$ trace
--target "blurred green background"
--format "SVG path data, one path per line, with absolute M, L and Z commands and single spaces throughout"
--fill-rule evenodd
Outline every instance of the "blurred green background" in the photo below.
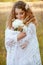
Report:
M 6 55 L 5 42 L 5 32 L 6 22 L 12 7 L 13 3 L 7 2 L 4 3 L 0 2 L 0 65 L 6 65 Z M 33 12 L 37 19 L 39 26 L 38 24 L 37 31 L 37 35 L 39 43 L 40 52 L 41 56 L 42 64 L 43 65 L 43 0 L 42 2 L 40 1 L 37 2 L 29 2 L 29 4 L 32 10 L 33 10 Z M 30 4 L 31 3 L 31 6 Z

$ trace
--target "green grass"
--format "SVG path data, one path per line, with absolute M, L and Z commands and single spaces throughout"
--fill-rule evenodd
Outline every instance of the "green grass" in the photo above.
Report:
M 5 31 L 5 27 L 8 14 L 4 13 L 0 13 L 0 65 L 6 65 L 6 52 L 4 43 L 5 35 L 4 36 Z M 37 34 L 39 43 L 40 49 L 40 51 L 42 62 L 43 65 L 43 23 L 40 18 L 40 15 L 38 13 L 36 16 L 39 22 L 39 26 L 37 28 Z
M 5 27 L 6 17 L 5 13 L 0 13 L 0 17 L 1 15 L 0 20 L 0 65 L 6 65 L 5 61 L 6 63 L 6 52 L 4 43 L 5 37 L 4 32 L 5 34 Z
M 41 56 L 42 64 L 43 65 L 43 29 L 42 31 L 43 27 L 40 27 L 37 32 L 37 35 L 39 43 L 40 52 Z M 42 24 L 41 23 L 41 25 L 42 25 Z

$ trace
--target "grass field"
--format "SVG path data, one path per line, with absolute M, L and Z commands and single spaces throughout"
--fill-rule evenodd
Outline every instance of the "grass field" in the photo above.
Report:
M 4 41 L 5 43 L 4 39 L 5 41 L 5 34 L 4 36 L 5 31 L 5 27 L 8 14 L 4 13 L 0 13 L 0 65 L 6 65 L 6 51 Z M 43 15 L 42 17 L 43 13 L 42 11 L 42 15 L 40 12 L 35 13 L 36 16 L 39 24 L 39 26 L 37 28 L 37 35 L 39 43 L 40 48 L 40 52 L 41 56 L 42 64 L 43 65 L 43 20 L 42 22 Z

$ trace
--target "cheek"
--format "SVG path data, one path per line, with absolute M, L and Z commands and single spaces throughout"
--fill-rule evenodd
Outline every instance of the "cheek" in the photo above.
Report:
M 24 19 L 25 17 L 25 15 L 23 14 L 19 14 L 21 15 L 16 15 L 16 18 L 20 19 Z

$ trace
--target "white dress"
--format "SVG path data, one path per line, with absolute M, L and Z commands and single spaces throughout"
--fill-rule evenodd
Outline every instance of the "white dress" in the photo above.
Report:
M 7 28 L 5 31 L 5 45 L 7 52 L 6 61 L 6 65 L 42 65 L 41 62 L 40 54 L 39 50 L 39 46 L 36 33 L 36 29 L 35 25 L 31 22 L 28 26 L 28 28 L 27 33 L 26 31 L 27 36 L 19 41 L 17 41 L 17 36 L 20 32 L 19 31 L 15 31 L 11 29 Z M 21 45 L 26 42 L 27 43 L 27 47 L 23 49 L 19 46 Z

